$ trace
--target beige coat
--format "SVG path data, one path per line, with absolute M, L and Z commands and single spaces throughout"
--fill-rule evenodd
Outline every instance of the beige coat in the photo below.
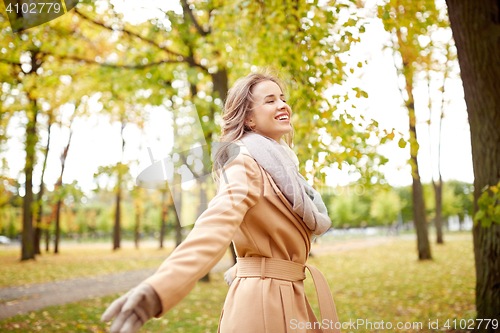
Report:
M 225 254 L 232 240 L 238 257 L 260 257 L 275 258 L 305 264 L 311 247 L 311 232 L 293 210 L 268 173 L 250 156 L 243 152 L 224 167 L 226 177 L 221 177 L 220 190 L 197 220 L 194 227 L 187 237 L 164 262 L 153 276 L 144 281 L 152 286 L 161 299 L 163 310 L 156 317 L 160 317 L 184 298 L 194 287 L 197 281 L 213 268 Z M 220 320 L 218 332 L 225 333 L 231 332 L 248 333 L 323 332 L 318 329 L 311 330 L 304 328 L 317 321 L 305 295 L 303 281 L 285 281 L 273 278 L 247 277 L 236 277 L 229 289 Z M 286 328 L 284 310 L 288 306 L 288 317 L 296 320 Z M 287 287 L 290 292 L 283 296 L 283 287 Z

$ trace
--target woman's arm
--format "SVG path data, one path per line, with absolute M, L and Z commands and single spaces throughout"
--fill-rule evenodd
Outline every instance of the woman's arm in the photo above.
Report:
M 186 238 L 170 255 L 163 263 L 155 274 L 143 282 L 148 284 L 154 289 L 161 301 L 162 309 L 155 317 L 159 318 L 184 298 L 194 287 L 197 281 L 211 270 L 220 260 L 227 250 L 247 211 L 256 204 L 261 196 L 262 186 L 262 176 L 257 162 L 249 156 L 240 153 L 236 158 L 227 164 L 223 170 L 219 192 L 209 204 L 207 210 L 202 213 L 196 222 L 194 227 Z

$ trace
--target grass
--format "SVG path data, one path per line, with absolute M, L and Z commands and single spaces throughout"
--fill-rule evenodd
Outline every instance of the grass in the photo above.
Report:
M 429 319 L 434 323 L 437 319 L 441 328 L 447 320 L 473 319 L 475 315 L 475 274 L 472 241 L 471 235 L 466 239 L 461 236 L 447 238 L 447 243 L 443 246 L 432 245 L 433 261 L 417 261 L 416 242 L 410 241 L 400 241 L 372 248 L 367 248 L 340 253 L 336 255 L 323 256 L 309 259 L 310 264 L 320 268 L 330 284 L 341 322 L 355 321 L 360 318 L 371 322 L 390 321 L 394 328 L 398 322 L 421 322 L 424 330 L 428 327 Z M 309 300 L 316 299 L 315 294 L 308 294 Z M 418 330 L 403 330 L 408 333 Z M 357 328 L 356 332 L 369 330 L 361 330 Z
M 165 259 L 172 250 L 172 248 L 159 249 L 155 248 L 143 248 L 137 249 L 127 248 L 114 252 L 110 249 L 88 248 L 70 248 L 62 250 L 60 254 L 45 254 L 36 257 L 36 260 L 19 262 L 20 251 L 8 250 L 0 250 L 0 288 L 11 286 L 19 286 L 28 284 L 41 283 L 74 278 L 126 271 L 145 268 L 157 268 Z
M 353 322 L 360 319 L 374 323 L 391 322 L 395 331 L 408 332 L 443 332 L 446 320 L 472 319 L 475 315 L 474 294 L 475 281 L 472 245 L 472 237 L 456 237 L 448 236 L 444 246 L 432 245 L 433 261 L 417 261 L 416 245 L 414 241 L 397 241 L 376 247 L 359 249 L 314 257 L 307 261 L 323 272 L 331 287 L 340 321 L 344 323 Z M 17 316 L 0 321 L 0 332 L 34 332 L 105 332 L 109 324 L 99 322 L 99 318 L 106 308 L 118 295 L 112 295 L 107 297 L 90 299 L 60 306 L 49 307 L 41 311 Z M 212 274 L 210 283 L 198 283 L 193 292 L 163 317 L 151 320 L 142 328 L 141 332 L 216 332 L 220 315 L 228 287 L 224 283 L 222 273 Z M 315 313 L 319 315 L 316 296 L 311 278 L 306 279 L 306 291 Z M 398 322 L 405 323 L 421 322 L 423 329 L 408 329 L 398 330 L 394 327 Z M 362 325 L 355 328 L 344 328 L 341 332 L 377 332 L 381 330 L 369 329 Z M 433 322 L 439 321 L 439 330 L 428 329 L 429 319 Z
M 150 320 L 139 332 L 185 332 L 189 333 L 216 332 L 223 304 L 228 288 L 223 279 L 223 273 L 211 274 L 211 283 L 198 283 L 194 289 L 183 301 L 161 318 Z M 44 310 L 24 315 L 17 316 L 0 321 L 0 332 L 7 332 L 106 332 L 111 323 L 103 323 L 98 320 L 110 303 L 120 295 L 117 294 L 101 298 L 94 298 L 59 306 L 48 307 Z

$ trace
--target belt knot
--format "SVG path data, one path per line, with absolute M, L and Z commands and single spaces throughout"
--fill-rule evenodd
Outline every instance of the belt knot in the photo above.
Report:
M 240 278 L 262 278 L 260 279 L 270 278 L 294 282 L 306 279 L 305 270 L 307 268 L 311 274 L 315 287 L 317 296 L 322 320 L 326 319 L 336 324 L 339 322 L 337 315 L 335 306 L 330 289 L 326 280 L 322 273 L 316 267 L 309 265 L 275 258 L 257 257 L 237 257 L 237 271 L 236 276 Z M 292 308 L 293 299 L 291 295 L 292 291 L 288 292 L 284 289 L 293 287 L 280 284 L 280 291 L 285 309 L 286 322 L 290 322 L 293 316 L 293 306 Z M 341 333 L 340 329 L 333 327 L 321 330 L 325 333 Z M 287 326 L 286 331 L 290 332 Z

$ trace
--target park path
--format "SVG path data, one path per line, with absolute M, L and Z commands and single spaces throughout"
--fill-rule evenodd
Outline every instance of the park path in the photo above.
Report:
M 133 271 L 128 271 L 117 273 L 59 281 L 15 287 L 0 288 L 0 320 L 17 315 L 39 310 L 49 306 L 64 304 L 94 297 L 101 297 L 112 294 L 124 292 L 132 288 L 156 272 L 156 269 L 142 269 Z M 346 251 L 385 244 L 402 237 L 380 237 L 339 242 L 334 244 L 322 242 L 314 243 L 311 251 L 312 255 L 320 255 L 335 252 Z M 231 259 L 226 256 L 210 271 L 214 273 L 224 271 L 232 266 Z

